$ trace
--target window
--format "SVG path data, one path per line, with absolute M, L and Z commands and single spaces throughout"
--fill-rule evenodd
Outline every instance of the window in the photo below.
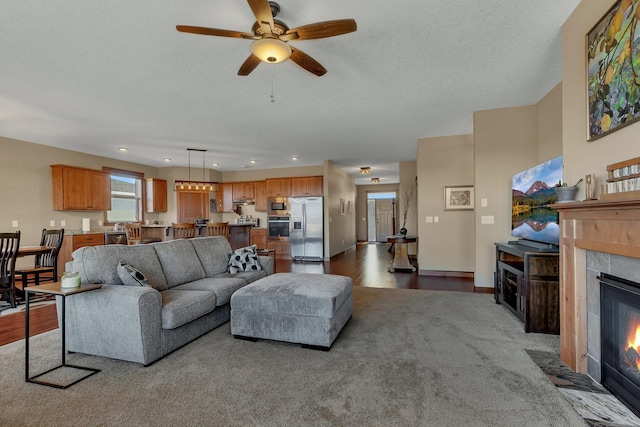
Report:
M 105 168 L 102 169 L 111 173 L 111 210 L 105 213 L 105 223 L 139 222 L 143 222 L 142 195 L 142 184 L 143 174 L 135 172 Z

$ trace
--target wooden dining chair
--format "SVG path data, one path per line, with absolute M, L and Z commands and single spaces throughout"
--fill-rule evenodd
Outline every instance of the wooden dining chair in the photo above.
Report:
M 125 225 L 125 231 L 128 245 L 143 244 L 159 242 L 162 240 L 158 238 L 142 238 L 142 223 L 129 223 Z
M 0 233 L 0 296 L 7 294 L 7 300 L 13 309 L 16 307 L 15 276 L 15 264 L 19 247 L 20 239 L 20 231 L 12 233 Z
M 196 236 L 196 223 L 172 223 L 172 235 L 173 239 L 181 239 L 192 238 Z
M 206 226 L 206 230 L 207 236 L 223 236 L 229 240 L 229 222 L 216 222 L 214 223 L 208 223 Z
M 35 255 L 34 266 L 27 268 L 23 268 L 16 270 L 16 276 L 21 278 L 19 286 L 21 290 L 25 287 L 31 285 L 38 285 L 45 282 L 54 282 L 58 281 L 58 255 L 64 239 L 64 229 L 54 230 L 43 229 L 40 242 L 40 246 L 52 247 L 51 251 L 41 254 Z

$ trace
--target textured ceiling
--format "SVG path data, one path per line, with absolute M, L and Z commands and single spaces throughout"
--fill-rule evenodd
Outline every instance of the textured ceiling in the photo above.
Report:
M 536 103 L 561 80 L 561 26 L 580 0 L 406 0 L 400 1 L 281 0 L 278 18 L 293 27 L 326 20 L 354 18 L 359 26 L 357 32 L 331 38 L 290 43 L 318 60 L 329 72 L 318 78 L 289 61 L 274 65 L 262 64 L 248 77 L 237 76 L 238 69 L 249 54 L 250 40 L 225 38 L 179 33 L 175 25 L 194 25 L 250 32 L 254 19 L 248 4 L 242 0 L 112 0 L 2 0 L 0 19 L 0 136 L 4 136 L 159 167 L 188 165 L 186 148 L 207 149 L 206 162 L 221 164 L 213 169 L 224 171 L 314 165 L 331 159 L 356 176 L 358 184 L 368 183 L 370 177 L 359 178 L 359 166 L 372 166 L 372 176 L 381 176 L 381 183 L 398 182 L 398 161 L 415 160 L 418 138 L 471 133 L 473 111 Z M 270 102 L 273 87 L 275 103 Z M 117 148 L 128 147 L 126 154 Z

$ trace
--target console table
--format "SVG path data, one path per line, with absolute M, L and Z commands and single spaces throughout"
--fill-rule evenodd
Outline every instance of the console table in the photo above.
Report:
M 26 303 L 25 314 L 25 381 L 39 384 L 61 389 L 65 389 L 100 371 L 99 369 L 84 367 L 66 363 L 66 342 L 65 337 L 66 313 L 65 300 L 68 296 L 101 288 L 101 284 L 89 284 L 78 287 L 70 288 L 61 288 L 61 282 L 55 282 L 34 286 L 24 287 Z M 30 315 L 29 293 L 41 293 L 53 295 L 61 297 L 61 325 L 60 325 L 62 341 L 62 345 L 61 364 L 30 378 L 29 371 L 29 313 Z M 63 367 L 87 371 L 88 373 L 72 382 L 68 384 L 58 384 L 38 379 L 40 377 Z
M 403 270 L 410 270 L 415 273 L 416 269 L 410 262 L 408 256 L 408 249 L 407 247 L 409 243 L 413 243 L 417 241 L 417 237 L 400 235 L 395 235 L 393 236 L 388 236 L 387 241 L 393 244 L 395 249 L 394 258 L 388 269 L 389 272 L 394 272 L 398 269 Z

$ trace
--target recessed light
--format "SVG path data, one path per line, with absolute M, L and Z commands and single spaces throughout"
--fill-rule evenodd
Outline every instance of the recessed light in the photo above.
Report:
M 299 159 L 297 156 L 293 156 L 291 159 L 291 160 L 296 161 Z
M 212 166 L 219 166 L 219 163 L 212 163 Z
M 363 174 L 371 174 L 371 167 L 361 167 L 360 169 L 360 173 Z
M 124 152 L 128 151 L 129 150 L 125 147 L 121 147 L 120 146 L 119 151 Z
M 371 180 L 372 183 L 378 183 L 380 182 L 380 178 L 374 177 L 372 177 Z
M 173 159 L 166 157 L 162 159 L 164 160 L 162 161 L 167 162 L 169 162 Z
M 250 163 L 254 164 L 258 162 L 255 160 L 250 160 Z

